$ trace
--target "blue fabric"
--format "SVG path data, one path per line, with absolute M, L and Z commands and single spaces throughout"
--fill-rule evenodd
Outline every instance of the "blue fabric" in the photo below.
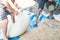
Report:
M 18 37 L 9 38 L 8 40 L 19 40 L 20 38 L 20 36 L 16 36 Z
M 35 17 L 36 19 L 36 14 L 34 12 L 34 14 L 30 16 L 31 23 L 30 24 L 29 28 L 32 29 L 33 29 L 35 24 L 34 23 Z M 43 16 L 45 15 L 41 13 L 38 19 L 38 23 L 45 19 L 49 19 L 50 18 L 49 14 L 48 16 Z
M 60 7 L 60 0 L 55 0 L 57 5 L 59 5 Z
M 29 29 L 33 29 L 34 27 L 34 21 L 36 17 L 36 13 L 31 14 L 33 13 L 30 14 L 30 19 L 31 23 L 30 24 Z M 40 14 L 38 21 L 38 23 L 45 19 L 45 18 L 49 19 L 50 16 L 49 15 L 47 16 L 42 15 L 44 14 Z M 18 37 L 9 38 L 9 40 L 19 40 L 20 36 L 16 36 Z
M 29 29 L 33 29 L 34 27 L 34 21 L 36 17 L 36 13 L 31 13 L 30 15 L 30 19 L 31 23 L 30 24 Z M 45 18 L 49 19 L 49 15 L 47 16 L 42 15 L 44 14 L 40 14 L 38 21 L 38 23 L 45 19 Z M 9 38 L 9 40 L 19 40 L 20 38 L 20 36 L 16 36 L 18 37 Z
M 2 20 L 7 19 L 7 14 L 6 16 L 5 12 L 3 8 L 0 8 L 0 19 Z
M 10 11 L 6 9 L 8 8 L 3 9 L 5 8 L 0 7 L 0 16 L 1 20 L 7 19 L 7 15 L 12 13 L 8 12 Z M 3 4 L 2 6 L 4 6 Z
M 44 8 L 44 4 L 49 0 L 38 0 L 39 5 L 38 9 L 39 8 L 43 9 Z

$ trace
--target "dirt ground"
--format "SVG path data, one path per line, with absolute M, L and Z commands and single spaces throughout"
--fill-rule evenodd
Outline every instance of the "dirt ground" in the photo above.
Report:
M 35 27 L 34 29 L 26 31 L 21 37 L 21 40 L 60 40 L 60 22 L 59 22 L 55 20 L 44 20 L 46 21 L 41 21 L 43 22 L 39 23 L 38 27 Z M 42 23 L 46 23 L 45 22 L 49 24 L 51 26 L 49 27 L 48 27 L 44 24 Z M 58 26 L 56 27 L 52 27 L 51 23 L 52 25 L 52 23 L 56 25 Z

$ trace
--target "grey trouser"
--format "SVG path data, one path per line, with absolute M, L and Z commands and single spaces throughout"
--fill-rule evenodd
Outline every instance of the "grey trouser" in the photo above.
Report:
M 5 5 L 0 4 L 0 20 L 2 20 L 7 19 L 7 15 L 12 13 L 4 6 Z

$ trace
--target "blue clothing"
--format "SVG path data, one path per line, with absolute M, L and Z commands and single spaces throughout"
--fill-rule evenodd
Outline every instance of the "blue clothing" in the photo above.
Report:
M 49 0 L 38 0 L 39 5 L 38 9 L 39 8 L 43 9 L 44 8 L 44 4 Z
M 12 13 L 10 13 L 10 12 L 4 5 L 0 4 L 0 19 L 2 20 L 7 19 L 7 15 Z M 1 8 L 1 6 L 2 6 L 2 7 Z M 3 6 L 4 6 L 4 7 L 3 8 Z
M 60 0 L 55 0 L 57 5 L 59 5 L 60 7 Z

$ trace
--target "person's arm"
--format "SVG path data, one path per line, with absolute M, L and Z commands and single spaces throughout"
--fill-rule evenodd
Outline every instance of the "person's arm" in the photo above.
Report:
M 13 3 L 11 0 L 8 0 L 8 2 L 12 8 L 16 11 L 18 11 L 18 9 Z
M 14 4 L 18 9 L 20 8 L 15 1 Z

